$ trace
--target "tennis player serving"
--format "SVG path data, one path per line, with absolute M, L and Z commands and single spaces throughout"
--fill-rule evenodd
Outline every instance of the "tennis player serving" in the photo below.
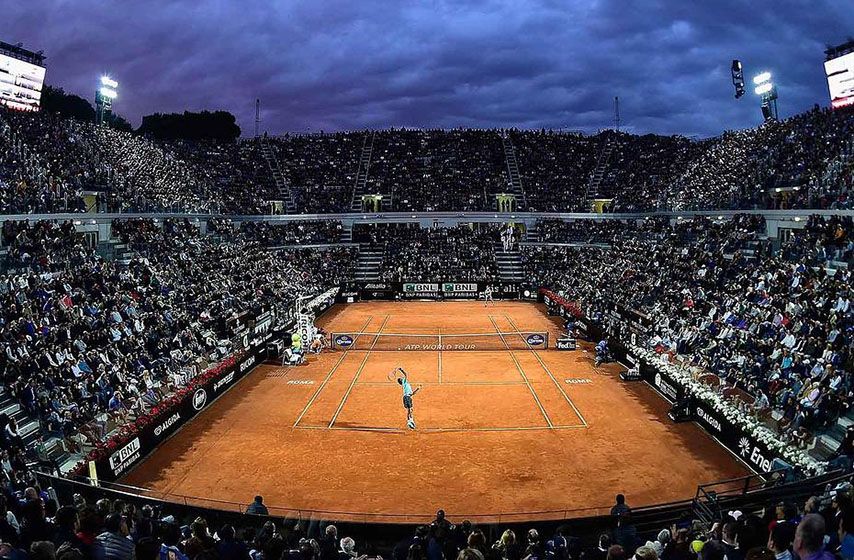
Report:
M 397 379 L 398 384 L 402 386 L 403 392 L 403 405 L 407 412 L 407 426 L 411 429 L 415 429 L 416 427 L 412 412 L 413 404 L 413 396 L 421 390 L 422 386 L 420 384 L 414 391 L 408 380 L 408 374 L 401 368 L 399 367 L 394 370 L 402 374 Z

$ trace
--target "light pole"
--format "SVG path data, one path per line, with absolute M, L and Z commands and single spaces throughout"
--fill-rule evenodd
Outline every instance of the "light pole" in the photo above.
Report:
M 764 72 L 752 78 L 756 87 L 754 92 L 761 97 L 762 104 L 761 105 L 762 113 L 765 121 L 772 120 L 777 120 L 778 116 L 777 109 L 777 101 L 778 97 L 776 87 L 772 82 L 770 72 Z
M 116 81 L 106 76 L 100 77 L 100 85 L 96 91 L 95 99 L 96 109 L 96 124 L 103 124 L 105 118 L 111 111 L 112 102 L 117 96 L 116 90 L 118 85 Z

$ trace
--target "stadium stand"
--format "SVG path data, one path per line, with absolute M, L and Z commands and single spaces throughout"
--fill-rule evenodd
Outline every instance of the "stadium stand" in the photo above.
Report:
M 450 131 L 394 129 L 372 133 L 359 132 L 286 136 L 242 141 L 231 145 L 156 141 L 47 114 L 0 113 L 0 140 L 3 146 L 1 211 L 8 213 L 103 211 L 177 211 L 211 213 L 250 214 L 288 211 L 305 214 L 361 211 L 361 194 L 382 194 L 384 211 L 495 211 L 499 192 L 516 196 L 516 210 L 551 211 L 589 211 L 591 199 L 610 199 L 610 211 L 636 212 L 640 211 L 702 209 L 847 208 L 851 184 L 852 110 L 814 110 L 783 120 L 697 142 L 683 137 L 641 136 L 605 131 L 595 135 L 549 131 L 518 131 L 455 129 Z M 83 192 L 98 193 L 97 204 L 86 202 Z M 280 170 L 282 185 L 277 185 L 274 169 Z M 272 201 L 287 202 L 277 209 Z
M 356 250 L 347 247 L 299 248 L 282 253 L 265 250 L 263 245 L 239 233 L 225 233 L 225 238 L 201 237 L 197 225 L 187 220 L 168 219 L 158 223 L 151 219 L 114 220 L 111 230 L 125 251 L 114 259 L 106 259 L 85 244 L 71 222 L 3 222 L 3 242 L 9 248 L 1 277 L 3 351 L 0 356 L 4 387 L 3 429 L 11 425 L 2 446 L 11 451 L 20 448 L 57 469 L 65 471 L 112 432 L 147 411 L 228 354 L 235 328 L 227 319 L 269 310 L 282 320 L 290 316 L 297 299 L 350 279 Z
M 698 556 L 704 560 L 778 557 L 822 560 L 838 547 L 840 558 L 853 558 L 851 486 L 810 478 L 809 500 L 797 492 L 738 503 L 740 515 L 684 504 L 668 525 L 638 529 L 620 504 L 596 529 L 527 529 L 453 524 L 441 517 L 396 541 L 363 527 L 356 545 L 317 523 L 199 516 L 199 511 L 109 494 L 109 489 L 83 488 L 36 471 L 81 473 L 83 459 L 103 452 L 106 441 L 187 388 L 192 381 L 230 358 L 243 321 L 269 312 L 281 322 L 292 318 L 298 300 L 353 281 L 361 264 L 372 267 L 367 278 L 389 281 L 499 281 L 519 257 L 526 283 L 549 288 L 622 342 L 692 370 L 716 393 L 774 431 L 778 439 L 850 473 L 854 459 L 852 266 L 854 262 L 854 223 L 849 216 L 815 215 L 785 236 L 768 236 L 763 216 L 745 213 L 731 218 L 657 216 L 587 220 L 539 219 L 531 241 L 517 234 L 502 247 L 503 224 L 374 224 L 353 228 L 339 215 L 270 223 L 240 216 L 274 213 L 327 214 L 362 210 L 360 195 L 382 194 L 382 211 L 495 212 L 497 194 L 513 195 L 518 209 L 539 212 L 589 211 L 592 199 L 607 199 L 613 212 L 707 209 L 848 209 L 852 177 L 852 112 L 815 109 L 792 118 L 704 140 L 602 131 L 598 134 L 507 130 L 398 130 L 296 135 L 225 143 L 164 142 L 51 115 L 0 111 L 0 213 L 32 215 L 3 221 L 0 254 L 0 476 L 5 478 L 0 514 L 0 556 L 12 558 L 197 558 L 345 560 L 383 551 L 397 560 L 462 559 L 684 560 Z M 50 221 L 48 215 L 155 212 L 211 214 L 202 221 L 185 217 L 126 217 L 109 223 L 110 239 L 92 241 L 78 220 Z M 648 319 L 644 329 L 630 329 L 608 313 L 616 307 L 633 310 Z
M 614 304 L 643 313 L 653 324 L 637 344 L 716 374 L 715 388 L 721 395 L 736 387 L 750 395 L 750 413 L 758 414 L 785 439 L 805 447 L 822 460 L 832 456 L 844 440 L 852 419 L 849 371 L 853 368 L 849 328 L 852 318 L 849 300 L 852 219 L 812 217 L 805 227 L 776 249 L 766 237 L 762 217 L 743 215 L 724 223 L 704 217 L 669 225 L 651 219 L 639 224 L 612 222 L 610 226 L 580 230 L 575 224 L 541 223 L 540 228 L 559 244 L 523 247 L 526 273 L 540 284 L 553 287 L 559 294 L 579 303 L 585 316 L 607 322 L 606 310 Z M 616 331 L 626 341 L 632 333 L 623 328 Z

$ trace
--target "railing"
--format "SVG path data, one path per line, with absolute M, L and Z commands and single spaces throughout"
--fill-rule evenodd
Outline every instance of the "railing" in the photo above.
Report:
M 850 480 L 852 475 L 838 472 L 792 482 L 774 481 L 771 473 L 727 480 L 700 486 L 694 499 L 690 499 L 633 508 L 633 523 L 640 534 L 646 531 L 653 532 L 669 526 L 687 512 L 699 513 L 696 508 L 702 495 L 715 496 L 714 508 L 706 512 L 716 520 L 725 509 L 757 510 L 763 506 L 783 500 L 798 501 L 812 495 L 821 495 L 826 485 Z M 104 497 L 149 503 L 166 512 L 184 516 L 202 515 L 233 520 L 240 516 L 245 524 L 249 518 L 264 521 L 265 517 L 246 514 L 247 504 L 224 500 L 187 495 L 115 483 L 92 486 L 88 478 L 65 478 L 39 473 L 43 488 L 53 487 L 63 500 L 77 493 L 96 499 Z M 448 518 L 458 521 L 467 520 L 482 527 L 503 528 L 521 525 L 551 530 L 558 524 L 567 526 L 573 531 L 583 530 L 594 536 L 611 527 L 610 505 L 561 509 L 487 513 L 447 512 Z M 431 522 L 434 512 L 385 513 L 338 510 L 323 510 L 267 505 L 269 517 L 305 521 L 332 521 L 351 525 L 350 535 L 355 536 L 360 530 L 363 538 L 376 538 L 377 534 Z
M 695 516 L 707 523 L 721 518 L 723 511 L 730 508 L 744 508 L 763 504 L 775 503 L 781 499 L 796 501 L 814 495 L 821 495 L 827 485 L 834 485 L 852 479 L 852 472 L 835 471 L 818 476 L 796 480 L 790 480 L 791 469 L 780 469 L 773 471 L 699 485 L 693 503 Z
M 46 473 L 39 473 L 50 485 L 63 484 L 73 485 L 78 491 L 84 489 L 90 492 L 101 492 L 119 497 L 142 499 L 147 501 L 245 515 L 248 504 L 225 500 L 188 495 L 112 482 L 100 482 L 94 487 L 89 478 L 68 476 L 60 478 Z M 428 523 L 435 518 L 435 512 L 414 512 L 404 513 L 382 512 L 360 512 L 349 510 L 331 510 L 290 507 L 266 504 L 270 517 L 307 520 L 316 519 L 372 524 L 419 524 Z M 456 519 L 466 519 L 478 524 L 503 524 L 560 521 L 589 518 L 609 517 L 612 505 L 573 508 L 487 513 L 475 513 L 448 511 L 447 516 Z M 633 508 L 633 516 L 637 517 L 652 512 L 659 512 L 676 508 L 689 509 L 693 500 L 686 499 L 656 505 Z

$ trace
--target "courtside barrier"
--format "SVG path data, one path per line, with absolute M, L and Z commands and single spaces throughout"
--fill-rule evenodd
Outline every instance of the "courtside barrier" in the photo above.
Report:
M 576 328 L 581 323 L 589 341 L 598 341 L 606 338 L 610 350 L 617 360 L 628 367 L 638 366 L 640 378 L 671 404 L 682 403 L 690 413 L 690 418 L 754 472 L 766 472 L 776 466 L 789 464 L 750 430 L 747 430 L 737 418 L 730 418 L 714 409 L 711 405 L 698 399 L 690 398 L 684 386 L 663 369 L 633 354 L 621 341 L 615 330 L 628 337 L 643 333 L 651 323 L 650 318 L 641 313 L 621 306 L 611 305 L 601 319 L 608 321 L 612 328 L 605 328 L 603 324 L 586 318 L 576 319 Z M 576 305 L 544 289 L 541 293 L 551 313 L 567 317 L 583 316 Z
M 536 290 L 519 283 L 507 282 L 455 282 L 447 281 L 425 282 L 395 282 L 371 281 L 365 282 L 350 283 L 342 286 L 336 299 L 337 303 L 353 303 L 357 301 L 372 300 L 483 300 L 488 287 L 491 291 L 492 299 L 497 300 L 527 299 L 532 300 L 537 298 Z

